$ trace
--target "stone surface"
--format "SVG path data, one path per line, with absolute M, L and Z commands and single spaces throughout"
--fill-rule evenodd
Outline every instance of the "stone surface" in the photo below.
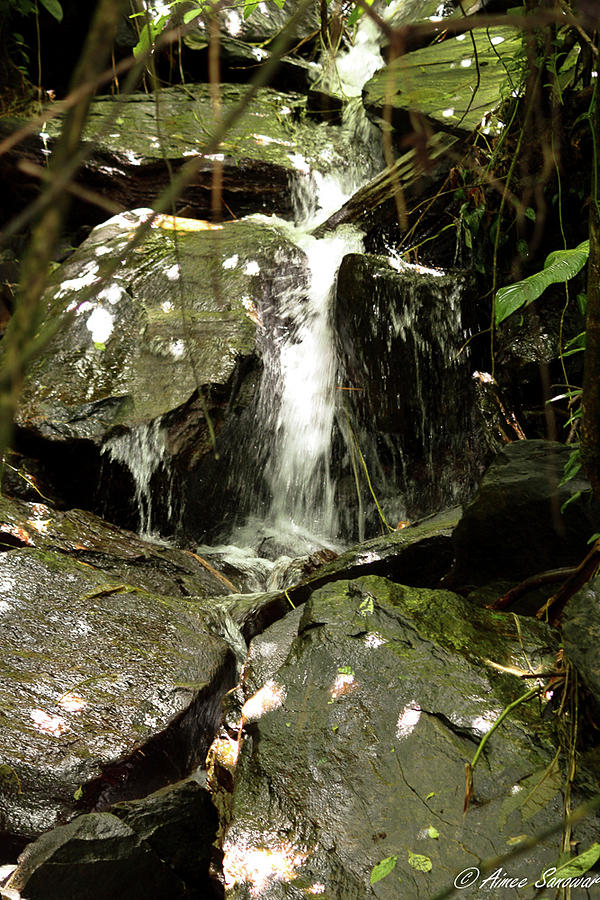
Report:
M 213 597 L 237 591 L 236 586 L 213 565 L 196 554 L 144 540 L 135 534 L 119 528 L 84 510 L 57 511 L 41 503 L 30 503 L 0 495 L 0 551 L 26 547 L 61 552 L 100 571 L 115 584 L 130 584 L 156 594 L 179 597 Z
M 425 514 L 446 505 L 462 502 L 473 488 L 481 466 L 470 348 L 464 344 L 472 330 L 476 330 L 477 312 L 474 279 L 468 272 L 431 270 L 382 256 L 350 254 L 344 258 L 338 275 L 334 313 L 337 337 L 341 350 L 345 408 L 353 431 L 346 438 L 350 459 L 346 465 L 348 491 L 356 493 L 357 476 L 361 486 L 361 501 L 371 533 L 377 524 L 377 511 L 358 451 L 362 454 L 386 518 L 391 523 Z
M 209 84 L 162 88 L 158 105 L 153 95 L 133 94 L 118 105 L 111 96 L 96 98 L 91 105 L 85 133 L 88 155 L 80 171 L 79 180 L 126 209 L 144 206 L 168 184 L 172 172 L 194 157 L 200 156 L 212 137 L 214 124 Z M 310 169 L 323 174 L 345 168 L 348 158 L 370 170 L 373 157 L 372 148 L 338 126 L 304 119 L 305 96 L 296 92 L 278 92 L 270 88 L 260 88 L 229 130 L 218 150 L 223 159 L 223 216 L 241 216 L 256 212 L 274 213 L 290 217 L 293 212 L 289 183 L 290 178 L 302 178 Z M 198 160 L 194 177 L 178 199 L 197 217 L 211 216 L 214 157 Z M 16 167 L 16 157 L 9 154 L 3 161 L 0 173 L 11 188 L 6 207 L 17 202 L 12 191 L 31 192 L 32 187 Z M 220 90 L 224 118 L 240 103 L 248 89 L 244 85 L 222 84 Z M 36 134 L 19 147 L 19 156 L 40 162 L 44 159 L 42 141 Z M 48 144 L 50 148 L 61 128 L 60 118 L 48 121 Z M 0 127 L 0 135 L 8 133 L 21 123 L 13 121 Z M 85 208 L 87 220 L 97 221 L 98 210 Z
M 518 82 L 518 59 L 522 50 L 520 33 L 514 28 L 499 27 L 488 30 L 474 30 L 472 34 L 478 50 L 475 56 L 471 37 L 467 34 L 447 38 L 443 43 L 420 49 L 400 57 L 373 76 L 363 89 L 363 99 L 368 112 L 376 119 L 382 117 L 384 103 L 391 103 L 394 126 L 401 132 L 413 131 L 408 110 L 419 112 L 426 116 L 436 129 L 458 134 L 472 131 L 479 125 L 483 116 L 495 110 L 503 98 L 503 90 L 510 91 L 510 75 Z
M 568 601 L 562 617 L 561 628 L 564 649 L 568 658 L 574 665 L 580 678 L 600 707 L 600 660 L 598 652 L 600 637 L 600 579 L 596 577 L 585 585 L 581 590 Z
M 261 633 L 266 628 L 306 601 L 313 591 L 329 583 L 371 575 L 381 576 L 419 587 L 435 587 L 451 567 L 453 555 L 452 533 L 460 518 L 460 508 L 454 508 L 402 529 L 361 543 L 315 569 L 313 573 L 282 591 L 250 594 L 243 596 L 232 595 L 219 601 L 220 606 L 230 614 L 247 641 Z
M 92 566 L 57 553 L 25 548 L 0 555 L 0 657 L 2 664 L 0 754 L 3 776 L 0 794 L 0 834 L 30 840 L 45 830 L 72 817 L 78 809 L 105 808 L 112 801 L 138 797 L 188 774 L 204 757 L 219 720 L 220 698 L 235 680 L 234 656 L 226 643 L 208 630 L 197 607 L 180 599 L 160 597 L 130 585 L 120 584 Z
M 590 487 L 580 474 L 563 485 L 559 485 L 572 449 L 568 446 L 540 440 L 510 442 L 498 455 L 483 477 L 477 496 L 465 509 L 464 514 L 454 533 L 456 562 L 450 583 L 454 585 L 481 585 L 496 579 L 518 581 L 544 570 L 578 564 L 588 552 L 587 540 L 598 528 L 600 517 L 588 493 L 573 501 L 561 512 L 562 505 L 578 491 L 587 491 Z
M 84 438 L 100 443 L 115 425 L 127 427 L 150 422 L 187 402 L 201 385 L 227 385 L 240 359 L 253 354 L 256 326 L 255 297 L 265 298 L 273 288 L 274 269 L 290 264 L 290 278 L 302 256 L 277 229 L 258 221 L 236 221 L 220 228 L 185 219 L 176 219 L 176 233 L 169 216 L 159 219 L 140 248 L 130 251 L 110 281 L 101 282 L 105 270 L 122 252 L 137 224 L 149 215 L 146 210 L 120 215 L 97 227 L 86 241 L 52 277 L 46 297 L 49 315 L 54 319 L 70 308 L 61 328 L 30 367 L 18 416 L 18 425 L 45 436 L 65 439 Z M 97 283 L 101 290 L 82 301 L 81 290 Z
M 189 896 L 202 900 L 209 895 L 209 881 L 208 877 L 211 849 L 217 830 L 217 813 L 205 785 L 200 783 L 199 775 L 166 787 L 142 799 L 113 804 L 110 811 L 136 832 L 185 884 Z
M 221 736 L 212 770 L 216 782 L 228 770 L 233 792 L 221 788 L 217 798 L 221 811 L 227 898 L 296 898 L 321 892 L 328 897 L 427 897 L 447 886 L 464 869 L 503 852 L 517 835 L 531 835 L 561 820 L 561 771 L 545 771 L 555 755 L 553 733 L 536 704 L 521 705 L 490 737 L 474 775 L 474 797 L 463 819 L 464 766 L 504 707 L 524 693 L 523 681 L 514 672 L 553 668 L 556 638 L 544 624 L 483 611 L 449 592 L 407 588 L 374 576 L 324 586 L 311 596 L 298 620 L 297 612 L 273 628 L 272 641 L 276 648 L 290 646 L 285 658 L 268 652 L 270 629 L 258 639 L 261 651 L 251 654 L 241 713 L 242 740 L 235 750 L 236 728 Z M 519 859 L 519 873 L 533 881 L 557 859 L 561 841 L 559 832 Z M 535 812 L 517 800 L 544 776 L 548 790 Z M 390 856 L 397 856 L 394 871 L 374 886 L 368 884 L 373 867 Z M 598 836 L 598 821 L 593 821 L 579 834 L 586 847 Z M 427 858 L 429 871 L 418 871 L 417 855 Z M 476 887 L 463 893 L 479 897 Z
M 132 828 L 110 813 L 103 812 L 80 816 L 68 825 L 60 826 L 43 835 L 34 843 L 29 845 L 21 856 L 19 865 L 9 882 L 9 887 L 25 892 L 24 896 L 33 900 L 112 900 L 121 897 L 143 897 L 149 900 L 163 900 L 167 897 L 180 900 L 188 896 L 183 885 L 168 866 Z
M 221 8 L 221 27 L 223 33 L 251 45 L 272 44 L 292 16 L 300 10 L 301 3 L 296 0 L 286 0 L 285 5 L 276 3 L 259 2 L 250 16 L 245 17 L 242 10 L 234 0 L 226 0 Z M 305 11 L 289 34 L 290 44 L 295 44 L 305 40 L 319 30 L 318 12 L 313 4 L 305 5 Z M 189 43 L 206 41 L 208 37 L 206 22 L 201 17 L 197 25 L 188 35 Z

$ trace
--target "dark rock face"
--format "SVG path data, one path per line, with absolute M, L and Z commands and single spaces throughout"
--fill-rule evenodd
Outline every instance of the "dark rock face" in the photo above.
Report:
M 208 878 L 211 849 L 217 830 L 217 813 L 206 787 L 195 776 L 183 781 L 166 787 L 142 799 L 114 804 L 111 808 L 111 812 L 137 833 L 153 850 L 160 859 L 166 862 L 186 886 L 187 896 L 202 900 L 211 894 Z
M 81 816 L 67 825 L 60 826 L 43 835 L 22 853 L 19 867 L 11 878 L 9 886 L 17 890 L 24 890 L 31 900 L 107 900 L 127 896 L 161 900 L 167 897 L 179 900 L 189 896 L 185 891 L 184 885 L 135 830 L 110 813 L 104 812 Z
M 313 594 L 303 610 L 273 627 L 272 640 L 279 651 L 270 653 L 271 630 L 259 637 L 256 651 L 251 648 L 241 710 L 242 738 L 239 751 L 231 748 L 238 734 L 234 726 L 214 744 L 212 778 L 217 784 L 234 786 L 216 796 L 221 811 L 226 897 L 298 898 L 308 892 L 334 897 L 399 897 L 426 897 L 448 885 L 461 870 L 504 851 L 510 834 L 535 834 L 561 817 L 560 777 L 555 772 L 546 805 L 532 816 L 514 797 L 542 778 L 555 753 L 551 734 L 536 705 L 521 706 L 488 740 L 484 761 L 474 769 L 475 796 L 463 820 L 464 766 L 505 705 L 524 693 L 522 680 L 500 668 L 530 658 L 535 671 L 553 664 L 554 636 L 544 624 L 523 618 L 517 627 L 508 617 L 476 609 L 450 592 L 405 588 L 373 576 L 324 586 Z M 556 859 L 560 836 L 540 843 L 534 857 L 520 857 L 522 876 L 533 880 Z M 394 872 L 374 887 L 369 886 L 370 871 L 381 859 L 397 856 Z M 414 854 L 426 857 L 432 865 L 427 873 L 415 871 Z
M 561 514 L 561 506 L 578 491 L 587 491 L 590 485 L 580 476 L 560 486 L 565 464 L 572 452 L 568 446 L 540 440 L 528 440 L 509 443 L 499 454 L 484 476 L 477 496 L 467 508 L 454 533 L 456 563 L 452 578 L 452 584 L 475 585 L 502 578 L 516 581 L 547 569 L 577 564 L 586 556 L 588 539 L 598 528 L 599 512 L 592 504 L 589 493 L 574 501 Z
M 40 549 L 13 550 L 0 556 L 1 655 L 4 671 L 1 698 L 0 758 L 4 773 L 0 793 L 0 833 L 23 841 L 73 817 L 79 809 L 104 808 L 111 802 L 143 795 L 185 775 L 202 761 L 219 721 L 221 696 L 235 683 L 235 659 L 226 642 L 208 630 L 198 606 L 174 597 L 160 597 L 135 586 L 119 583 L 91 565 Z
M 596 577 L 582 588 L 576 595 L 569 600 L 562 618 L 561 630 L 565 652 L 575 667 L 586 688 L 595 699 L 596 704 L 600 704 L 600 662 L 598 652 L 600 637 L 600 580 Z
M 360 447 L 390 524 L 406 517 L 406 506 L 410 517 L 432 511 L 447 503 L 458 502 L 467 496 L 477 476 L 477 460 L 481 450 L 476 422 L 471 358 L 468 348 L 460 352 L 475 322 L 473 311 L 474 285 L 469 275 L 419 272 L 406 265 L 398 271 L 383 257 L 351 254 L 344 259 L 338 276 L 335 309 L 336 330 L 341 347 L 344 399 L 354 429 L 347 450 L 365 481 L 356 446 Z M 404 496 L 405 508 L 391 505 L 399 483 Z M 362 503 L 374 510 L 366 484 Z

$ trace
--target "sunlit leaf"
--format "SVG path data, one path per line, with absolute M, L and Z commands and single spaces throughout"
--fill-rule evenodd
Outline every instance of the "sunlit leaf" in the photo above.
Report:
M 408 850 L 408 863 L 414 870 L 425 872 L 431 871 L 433 866 L 431 859 L 425 855 L 413 853 Z
M 433 826 L 429 826 L 427 830 L 427 834 L 429 838 L 436 839 L 440 838 L 439 837 L 439 831 Z
M 197 7 L 198 8 L 188 10 L 184 13 L 183 18 L 183 24 L 187 24 L 191 21 L 197 17 L 201 9 Z
M 56 0 L 40 0 L 41 5 L 59 22 L 61 22 L 63 18 L 63 10 L 61 4 Z
M 584 875 L 600 858 L 600 843 L 593 843 L 588 849 L 574 858 L 569 860 L 555 870 L 557 871 L 551 876 L 555 879 L 562 879 L 573 878 Z
M 245 0 L 244 5 L 244 19 L 248 19 L 249 17 L 259 5 L 260 0 Z
M 350 27 L 354 25 L 363 14 L 364 10 L 362 7 L 357 4 L 347 20 L 347 26 Z M 372 0 L 364 0 L 369 6 L 374 1 Z
M 381 860 L 372 870 L 370 877 L 370 884 L 375 884 L 391 873 L 395 867 L 397 862 L 397 855 L 394 855 Z
M 565 282 L 574 277 L 584 267 L 589 255 L 589 241 L 585 240 L 574 249 L 555 251 L 549 254 L 542 270 L 520 281 L 502 288 L 497 292 L 495 302 L 495 320 L 497 325 L 516 311 L 528 305 L 537 299 L 551 284 Z

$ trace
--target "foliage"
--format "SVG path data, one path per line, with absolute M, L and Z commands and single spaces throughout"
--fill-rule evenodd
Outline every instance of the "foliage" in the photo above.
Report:
M 370 884 L 374 884 L 386 877 L 394 870 L 397 862 L 397 855 L 394 855 L 381 860 L 373 869 L 370 876 Z
M 38 14 L 38 0 L 0 0 L 0 19 L 6 17 L 11 14 L 26 16 L 33 14 Z M 39 3 L 60 23 L 63 17 L 63 10 L 59 0 L 39 0 Z
M 585 240 L 574 249 L 558 250 L 549 254 L 541 271 L 533 274 L 520 281 L 502 288 L 497 292 L 495 300 L 495 320 L 497 325 L 516 311 L 527 306 L 540 297 L 543 292 L 552 284 L 556 283 L 567 282 L 580 272 L 587 261 L 589 254 L 589 240 Z

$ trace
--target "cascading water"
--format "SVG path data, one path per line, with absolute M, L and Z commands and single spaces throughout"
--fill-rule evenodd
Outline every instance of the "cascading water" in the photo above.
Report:
M 362 238 L 355 230 L 345 228 L 326 238 L 318 240 L 306 234 L 299 234 L 298 244 L 306 252 L 310 274 L 310 285 L 305 304 L 297 304 L 293 296 L 285 298 L 283 311 L 295 321 L 280 349 L 281 398 L 275 428 L 276 433 L 268 473 L 272 499 L 269 517 L 274 526 L 280 528 L 290 527 L 331 540 L 336 534 L 337 519 L 334 500 L 334 486 L 330 472 L 331 440 L 335 410 L 336 361 L 330 314 L 330 299 L 337 270 L 345 253 L 362 251 Z
M 295 214 L 293 223 L 260 215 L 252 218 L 282 230 L 305 255 L 305 278 L 282 278 L 284 289 L 274 289 L 258 311 L 263 372 L 252 423 L 236 447 L 228 447 L 228 471 L 230 496 L 238 499 L 236 520 L 226 514 L 211 534 L 221 534 L 234 544 L 265 554 L 265 540 L 271 541 L 271 559 L 282 553 L 297 555 L 324 545 L 333 546 L 340 532 L 338 471 L 332 471 L 332 439 L 340 431 L 346 436 L 346 463 L 357 439 L 339 418 L 336 433 L 336 414 L 340 412 L 335 334 L 341 331 L 339 321 L 331 322 L 338 270 L 345 256 L 363 252 L 362 234 L 347 225 L 318 240 L 311 233 L 383 167 L 380 132 L 367 120 L 360 99 L 362 85 L 384 63 L 379 52 L 380 31 L 368 18 L 362 18 L 354 46 L 327 66 L 319 85 L 345 97 L 344 128 L 355 137 L 356 156 L 343 171 L 326 174 L 310 170 L 299 152 L 293 158 L 298 170 L 290 186 Z M 429 470 L 433 470 L 434 436 L 426 402 L 421 395 L 421 371 L 431 366 L 431 341 L 420 334 L 417 309 L 402 308 L 382 317 L 369 307 L 366 315 L 375 331 L 385 320 L 382 356 L 395 352 L 389 340 L 413 345 L 413 398 L 418 400 L 409 429 L 419 439 Z M 111 459 L 127 465 L 134 479 L 142 532 L 152 529 L 151 481 L 160 467 L 167 465 L 166 441 L 158 423 L 109 440 L 104 449 Z M 403 447 L 387 452 L 385 428 L 369 463 L 381 484 L 394 482 L 394 512 L 402 513 L 399 485 L 407 482 Z M 444 325 L 433 342 L 456 351 L 464 339 L 458 315 L 458 332 L 449 325 L 448 307 L 460 309 L 454 293 L 445 297 Z M 361 509 L 371 503 L 351 493 L 346 491 L 347 506 Z M 379 406 L 406 407 L 406 397 L 388 395 Z M 342 511 L 344 534 L 364 534 L 361 525 L 349 527 L 346 511 Z M 364 383 L 369 374 L 366 368 L 355 390 L 368 394 Z M 392 479 L 385 453 L 392 461 Z M 369 398 L 377 411 L 378 398 Z M 357 435 L 368 443 L 371 436 Z M 385 382 L 379 388 L 385 397 Z M 441 340 L 450 327 L 452 334 Z
M 114 435 L 102 446 L 101 453 L 106 454 L 111 461 L 124 465 L 130 473 L 134 484 L 134 499 L 139 518 L 139 532 L 144 537 L 157 537 L 152 533 L 153 519 L 153 500 L 151 486 L 152 478 L 161 466 L 168 468 L 169 457 L 167 448 L 166 435 L 159 419 L 150 423 L 135 426 L 123 434 Z M 169 495 L 168 501 L 169 513 L 171 503 Z

